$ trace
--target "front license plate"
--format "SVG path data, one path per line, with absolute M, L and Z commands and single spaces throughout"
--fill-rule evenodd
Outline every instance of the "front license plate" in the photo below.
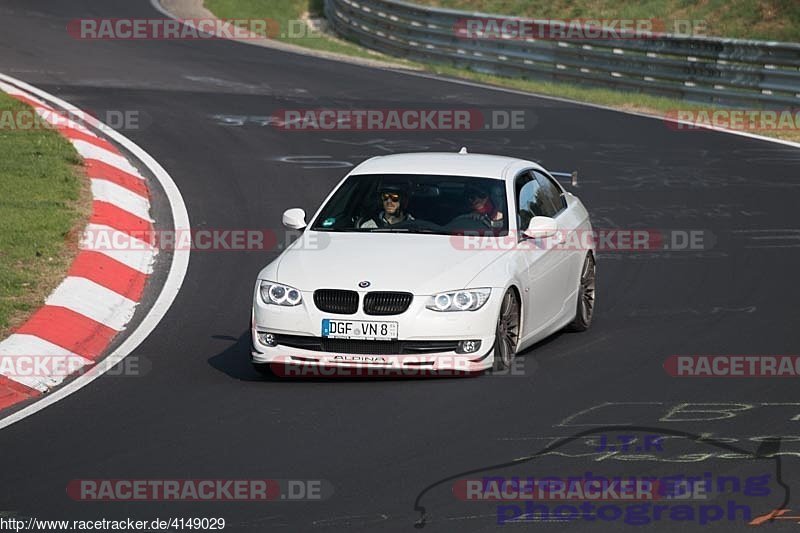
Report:
M 393 340 L 398 338 L 398 322 L 355 321 L 332 319 L 322 319 L 322 337 L 332 338 L 374 340 Z

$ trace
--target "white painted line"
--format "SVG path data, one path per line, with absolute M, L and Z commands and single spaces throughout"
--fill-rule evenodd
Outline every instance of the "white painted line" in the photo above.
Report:
M 71 114 L 67 114 L 54 110 L 51 108 L 35 107 L 37 113 L 48 123 L 57 127 L 68 127 L 79 131 L 89 136 L 97 138 L 97 136 L 87 128 L 85 127 L 84 123 L 75 121 L 74 119 L 83 119 L 83 117 L 75 116 Z
M 149 214 L 150 204 L 148 199 L 126 188 L 107 180 L 91 178 L 91 189 L 94 200 L 110 203 L 144 220 L 152 221 Z
M 23 91 L 18 88 L 8 84 L 0 81 L 0 90 L 1 90 L 11 95 L 23 96 L 37 103 L 41 106 L 45 108 L 51 108 L 46 103 L 39 99 Z
M 77 378 L 30 405 L 0 420 L 0 429 L 4 428 L 28 417 L 78 391 L 108 371 L 121 361 L 145 340 L 156 327 L 167 312 L 178 294 L 186 274 L 190 258 L 190 249 L 180 249 L 173 252 L 170 269 L 161 291 L 152 307 L 135 330 L 131 331 L 122 343 L 114 352 Z M 190 222 L 183 199 L 177 186 L 163 167 L 150 155 L 126 137 L 104 124 L 99 123 L 98 127 L 102 133 L 121 146 L 146 166 L 158 181 L 165 192 L 169 203 L 176 233 L 190 230 Z M 76 107 L 33 86 L 4 74 L 0 74 L 0 80 L 11 83 L 62 109 L 77 111 Z
M 89 130 L 81 123 L 74 120 L 79 117 L 57 111 L 40 100 L 10 85 L 0 82 L 0 90 L 12 96 L 22 96 L 34 102 L 31 105 L 37 114 L 47 123 L 54 126 L 60 126 L 67 127 L 79 130 L 89 136 L 96 137 L 96 135 Z
M 0 343 L 0 373 L 9 379 L 44 393 L 59 384 L 68 376 L 69 372 L 60 371 L 56 366 L 63 365 L 75 371 L 93 362 L 52 343 L 33 335 L 23 334 L 13 334 Z M 49 360 L 50 357 L 57 357 L 58 361 Z M 24 358 L 24 365 L 20 360 Z M 6 370 L 12 370 L 9 374 Z
M 79 246 L 81 250 L 94 251 L 102 254 L 144 274 L 150 274 L 153 270 L 153 262 L 158 250 L 148 243 L 105 225 L 93 224 L 88 224 L 82 236 Z
M 137 303 L 91 280 L 81 277 L 67 276 L 46 300 L 46 305 L 65 307 L 117 331 L 122 331 L 133 316 Z
M 97 136 L 85 127 L 82 123 L 76 122 L 72 118 L 81 118 L 89 115 L 83 114 L 80 117 L 67 114 L 57 111 L 39 99 L 16 88 L 3 82 L 0 82 L 0 90 L 10 95 L 23 96 L 34 102 L 33 108 L 46 122 L 52 125 L 64 126 L 79 130 L 93 137 Z
M 71 140 L 79 154 L 86 159 L 96 159 L 132 174 L 139 176 L 138 170 L 124 157 L 97 146 L 81 140 Z

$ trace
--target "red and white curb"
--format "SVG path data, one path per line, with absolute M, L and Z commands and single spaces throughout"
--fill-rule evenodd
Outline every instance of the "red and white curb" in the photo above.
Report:
M 0 74 L 0 90 L 32 106 L 40 116 L 69 140 L 83 159 L 93 198 L 91 217 L 82 237 L 79 252 L 66 277 L 28 321 L 0 343 L 0 410 L 37 397 L 41 399 L 0 421 L 0 428 L 37 411 L 76 390 L 105 372 L 127 355 L 156 325 L 174 299 L 185 275 L 189 257 L 188 251 L 175 250 L 165 285 L 150 311 L 137 328 L 112 355 L 98 363 L 113 340 L 132 318 L 152 269 L 157 250 L 132 236 L 148 234 L 153 230 L 147 181 L 112 143 L 92 131 L 81 122 L 65 120 L 65 111 L 81 117 L 89 117 L 67 103 L 22 82 Z M 130 140 L 94 119 L 87 119 L 88 123 L 124 147 L 152 171 L 167 194 L 176 230 L 189 228 L 188 215 L 177 187 L 163 168 Z M 93 236 L 105 234 L 115 243 L 130 241 L 130 246 L 93 248 Z M 76 371 L 83 375 L 44 397 Z

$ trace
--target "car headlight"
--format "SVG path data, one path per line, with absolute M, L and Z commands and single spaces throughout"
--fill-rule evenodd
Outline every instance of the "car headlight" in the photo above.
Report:
M 260 281 L 260 292 L 262 300 L 265 304 L 271 304 L 285 306 L 294 306 L 299 305 L 302 301 L 302 296 L 299 290 L 288 286 L 268 281 Z
M 488 300 L 491 293 L 491 288 L 479 288 L 439 293 L 430 297 L 428 302 L 425 307 L 431 310 L 443 312 L 458 311 L 474 311 L 482 307 Z

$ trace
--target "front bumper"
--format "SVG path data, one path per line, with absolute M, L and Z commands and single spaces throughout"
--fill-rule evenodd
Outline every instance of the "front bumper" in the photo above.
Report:
M 321 369 L 333 375 L 414 375 L 473 374 L 492 367 L 496 322 L 502 300 L 502 292 L 494 289 L 488 301 L 479 310 L 445 313 L 425 309 L 426 296 L 416 296 L 407 310 L 401 314 L 384 316 L 366 315 L 361 309 L 353 315 L 338 315 L 320 311 L 313 305 L 313 292 L 303 292 L 303 301 L 299 306 L 287 307 L 263 304 L 256 287 L 251 324 L 252 362 L 256 364 L 268 364 L 279 373 L 303 375 L 304 371 L 310 375 Z M 398 323 L 398 341 L 374 341 L 375 354 L 361 345 L 358 350 L 347 350 L 348 342 L 326 343 L 321 338 L 321 325 L 324 318 L 348 320 L 389 321 Z M 467 354 L 457 353 L 453 345 L 462 340 L 481 340 L 481 346 L 476 352 Z M 275 334 L 277 346 L 270 346 L 260 343 L 258 332 Z M 389 349 L 385 343 L 395 343 L 395 348 Z
M 266 352 L 253 349 L 251 360 L 254 364 L 269 365 L 276 374 L 289 377 L 293 376 L 344 377 L 366 376 L 381 377 L 413 377 L 459 375 L 467 375 L 485 371 L 493 366 L 493 350 L 492 346 L 484 354 L 456 354 L 450 353 L 417 355 L 384 355 L 378 356 L 314 352 L 296 349 L 288 349 L 279 345 L 275 347 L 258 347 Z

